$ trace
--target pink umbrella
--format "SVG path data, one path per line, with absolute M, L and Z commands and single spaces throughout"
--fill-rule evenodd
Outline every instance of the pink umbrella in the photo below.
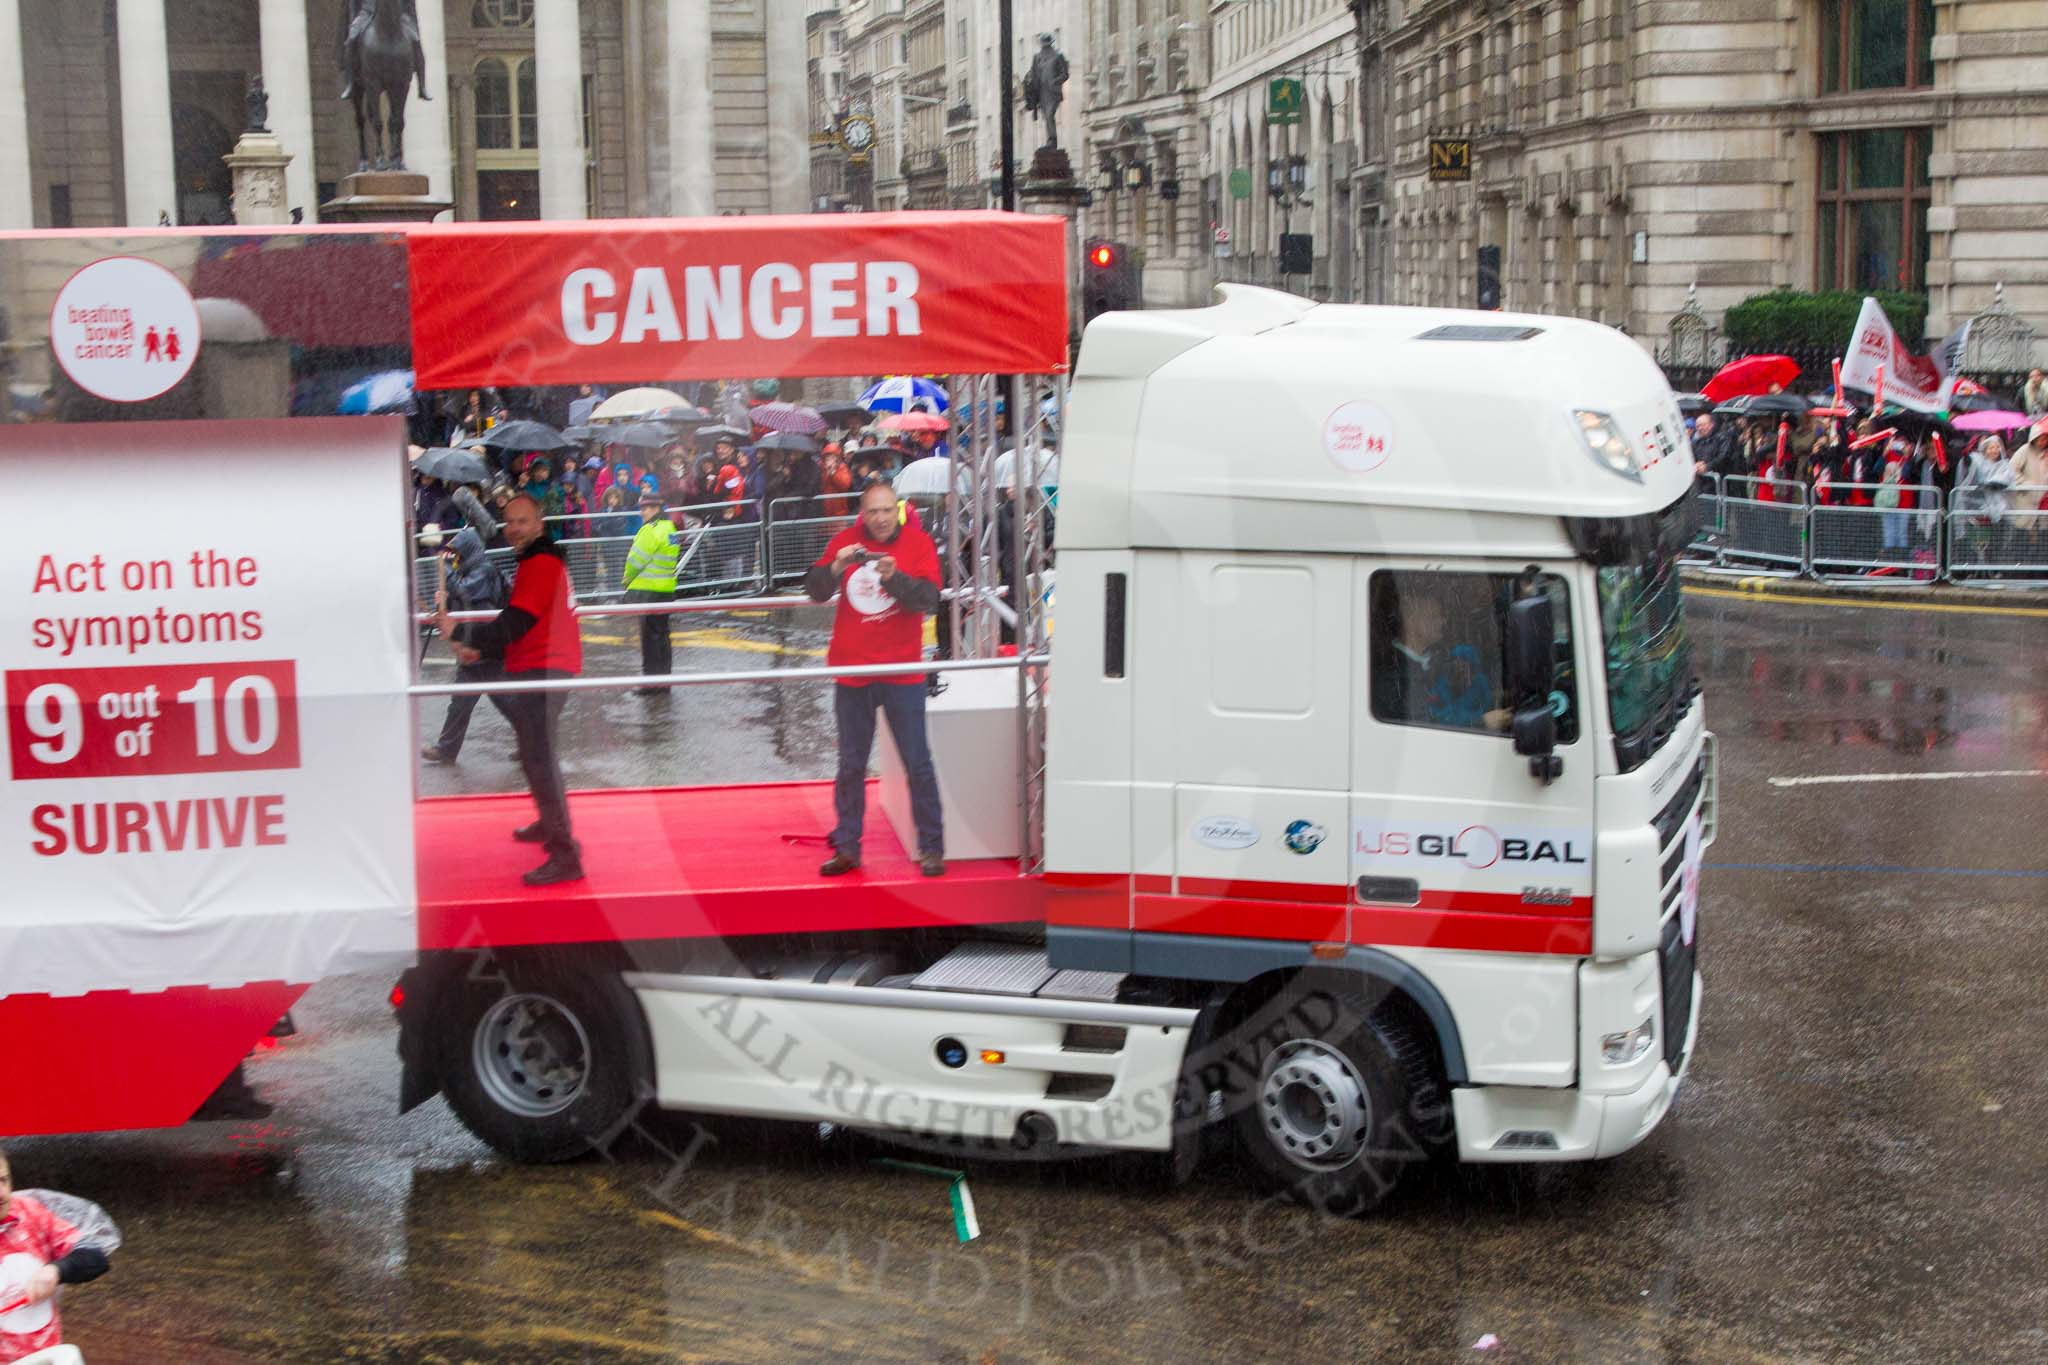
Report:
M 881 419 L 876 425 L 883 430 L 914 432 L 944 432 L 950 429 L 950 423 L 945 417 L 932 413 L 914 411 L 907 413 L 889 414 Z
M 809 406 L 787 402 L 771 402 L 748 409 L 748 418 L 756 426 L 775 431 L 791 432 L 804 435 L 814 435 L 826 429 L 826 423 L 817 410 Z
M 1988 432 L 2004 432 L 2026 426 L 2029 420 L 2025 414 L 2010 410 L 1985 410 L 1969 412 L 1955 418 L 1949 424 L 1958 431 Z

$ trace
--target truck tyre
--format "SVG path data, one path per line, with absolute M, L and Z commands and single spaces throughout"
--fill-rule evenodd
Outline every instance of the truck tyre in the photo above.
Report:
M 1272 1026 L 1259 1029 L 1253 1039 L 1252 1091 L 1235 1116 L 1239 1143 L 1267 1183 L 1318 1210 L 1340 1216 L 1363 1214 L 1381 1203 L 1410 1167 L 1428 1159 L 1431 1135 L 1419 1132 L 1412 1112 L 1418 1076 L 1412 1062 L 1425 1050 L 1396 1011 L 1374 1007 L 1355 990 L 1319 986 L 1309 991 Z
M 651 1090 L 650 1052 L 637 1002 L 615 973 L 599 969 L 557 969 L 511 961 L 496 976 L 462 983 L 441 1016 L 439 1071 L 450 1106 L 470 1131 L 504 1155 L 527 1163 L 559 1163 L 610 1145 Z

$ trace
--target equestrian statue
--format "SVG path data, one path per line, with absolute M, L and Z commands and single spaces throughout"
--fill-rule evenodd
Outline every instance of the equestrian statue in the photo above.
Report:
M 412 83 L 417 80 L 420 100 L 430 100 L 426 84 L 426 61 L 419 30 L 415 0 L 350 0 L 342 9 L 336 60 L 342 80 L 341 99 L 353 102 L 359 142 L 359 172 L 372 169 L 372 147 L 376 170 L 404 170 L 405 106 Z M 389 105 L 388 120 L 383 113 L 379 96 Z

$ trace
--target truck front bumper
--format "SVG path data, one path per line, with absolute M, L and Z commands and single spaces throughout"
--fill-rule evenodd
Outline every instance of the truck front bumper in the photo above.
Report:
M 1657 1126 L 1671 1106 L 1694 1056 L 1701 1005 L 1701 984 L 1696 974 L 1686 1042 L 1677 1075 L 1662 1061 L 1637 1089 L 1621 1094 L 1589 1095 L 1576 1088 L 1550 1088 L 1487 1086 L 1459 1088 L 1451 1092 L 1461 1160 L 1468 1162 L 1513 1162 L 1585 1160 L 1617 1155 L 1636 1145 Z

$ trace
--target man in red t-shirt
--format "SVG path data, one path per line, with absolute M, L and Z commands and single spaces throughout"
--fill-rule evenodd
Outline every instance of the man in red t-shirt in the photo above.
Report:
M 79 1231 L 35 1198 L 14 1195 L 11 1171 L 4 1151 L 0 1151 L 0 1362 L 12 1362 L 62 1345 L 62 1331 L 55 1298 L 59 1286 L 89 1282 L 106 1272 L 109 1260 L 103 1250 L 79 1246 Z
M 806 591 L 815 602 L 840 594 L 828 659 L 830 665 L 851 666 L 922 661 L 923 617 L 940 608 L 940 568 L 936 548 L 927 533 L 907 519 L 892 487 L 879 482 L 862 492 L 858 522 L 837 535 L 806 577 Z M 836 853 L 819 869 L 824 876 L 842 875 L 860 866 L 867 776 L 879 707 L 885 714 L 908 776 L 921 872 L 936 877 L 945 873 L 940 797 L 925 728 L 926 689 L 923 673 L 841 678 L 834 687 L 839 754 L 834 796 L 838 821 L 830 839 Z
M 435 621 L 460 663 L 471 664 L 482 658 L 502 658 L 506 681 L 522 682 L 575 677 L 581 668 L 580 635 L 565 556 L 546 532 L 541 507 L 534 498 L 523 493 L 505 505 L 504 534 L 519 556 L 509 604 L 493 620 L 457 627 L 444 610 Z M 537 807 L 538 820 L 514 831 L 515 840 L 545 845 L 547 861 L 524 874 L 525 883 L 535 887 L 583 878 L 580 846 L 573 838 L 555 742 L 565 691 L 496 693 L 493 698 L 515 729 L 521 765 Z

